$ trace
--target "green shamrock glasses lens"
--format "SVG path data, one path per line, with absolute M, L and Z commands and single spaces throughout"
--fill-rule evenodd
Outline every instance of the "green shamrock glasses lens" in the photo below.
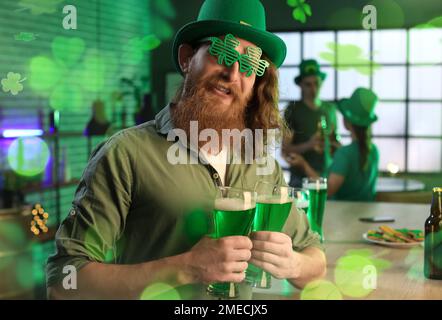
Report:
M 220 65 L 224 64 L 229 67 L 233 65 L 237 60 L 239 63 L 239 68 L 240 72 L 245 72 L 247 77 L 251 76 L 254 72 L 258 76 L 262 76 L 269 66 L 269 62 L 261 59 L 262 53 L 262 49 L 258 47 L 246 47 L 246 54 L 241 54 L 235 49 L 240 45 L 240 41 L 231 34 L 227 34 L 223 40 L 216 37 L 210 37 L 202 40 L 205 41 L 211 41 L 211 45 L 209 49 L 210 54 L 218 58 L 218 62 Z

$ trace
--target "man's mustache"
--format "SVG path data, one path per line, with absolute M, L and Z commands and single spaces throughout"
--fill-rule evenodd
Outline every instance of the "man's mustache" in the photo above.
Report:
M 207 82 L 206 85 L 208 88 L 213 89 L 217 87 L 223 87 L 229 90 L 229 95 L 232 95 L 234 99 L 239 100 L 240 98 L 240 93 L 238 87 L 235 85 L 230 84 L 222 81 L 215 81 L 211 82 Z
M 223 87 L 229 90 L 230 92 L 229 94 L 233 96 L 234 100 L 238 100 L 237 101 L 241 99 L 241 92 L 237 85 L 230 83 L 227 82 L 222 79 L 222 76 L 216 75 L 208 78 L 202 79 L 197 83 L 195 85 L 195 90 L 197 91 L 201 90 L 205 90 L 209 91 L 217 87 Z

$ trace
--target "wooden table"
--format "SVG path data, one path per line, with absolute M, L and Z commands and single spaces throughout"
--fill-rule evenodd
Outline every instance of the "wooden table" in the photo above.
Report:
M 402 228 L 423 229 L 424 223 L 429 214 L 430 205 L 391 203 L 371 203 L 327 201 L 324 222 L 324 232 L 327 261 L 327 280 L 335 284 L 335 270 L 339 259 L 352 253 L 356 254 L 362 250 L 369 254 L 369 259 L 382 259 L 389 267 L 377 274 L 376 289 L 371 290 L 366 296 L 358 297 L 342 294 L 343 299 L 392 299 L 396 300 L 413 299 L 442 299 L 442 281 L 425 279 L 423 275 L 423 257 L 424 253 L 423 246 L 403 249 L 393 248 L 367 243 L 361 236 L 369 229 L 374 229 L 383 224 L 387 224 L 395 228 Z M 253 289 L 253 299 L 300 299 L 300 292 L 285 281 L 272 279 L 272 288 L 267 290 L 259 289 Z M 392 216 L 397 220 L 392 223 L 368 223 L 360 222 L 359 218 L 370 216 Z

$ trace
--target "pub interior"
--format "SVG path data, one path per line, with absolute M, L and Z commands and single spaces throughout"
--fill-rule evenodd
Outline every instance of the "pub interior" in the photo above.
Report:
M 265 79 L 276 66 L 278 79 L 274 112 L 262 113 L 264 123 L 272 128 L 276 116 L 287 129 L 271 151 L 280 169 L 278 200 L 292 199 L 288 211 L 299 218 L 258 227 L 259 175 L 234 170 L 236 165 L 220 166 L 207 154 L 209 171 L 188 165 L 164 166 L 156 163 L 166 158 L 165 144 L 167 133 L 162 122 L 164 106 L 184 98 L 176 94 L 188 73 L 184 49 L 173 55 L 181 27 L 196 19 L 203 4 L 225 17 L 241 17 L 240 8 L 259 22 L 259 0 L 136 0 L 118 1 L 96 0 L 2 0 L 0 7 L 0 277 L 0 299 L 96 298 L 163 299 L 194 299 L 172 281 L 152 280 L 137 284 L 142 290 L 130 295 L 110 289 L 101 297 L 99 283 L 78 291 L 76 279 L 91 265 L 128 265 L 151 261 L 190 250 L 208 232 L 202 232 L 208 219 L 202 210 L 192 211 L 189 219 L 171 217 L 165 212 L 175 206 L 185 207 L 196 193 L 203 197 L 223 185 L 250 190 L 241 194 L 240 202 L 256 204 L 256 212 L 244 210 L 254 218 L 244 233 L 217 232 L 217 236 L 249 236 L 249 231 L 282 233 L 293 220 L 294 229 L 307 228 L 309 236 L 293 241 L 294 252 L 307 243 L 324 251 L 326 274 L 311 276 L 309 281 L 290 281 L 275 264 L 257 281 L 247 286 L 249 274 L 237 284 L 203 286 L 203 299 L 227 291 L 227 299 L 363 300 L 368 299 L 442 299 L 442 75 L 442 5 L 440 0 L 411 1 L 407 0 L 261 0 L 265 13 L 267 43 L 247 39 L 246 29 L 257 25 L 238 18 L 230 33 L 209 24 L 202 29 L 218 30 L 211 34 L 200 33 L 199 43 L 183 47 L 197 52 L 211 44 L 210 50 L 196 58 L 210 60 L 213 68 L 224 68 L 227 78 L 238 83 L 237 97 L 243 96 L 251 79 Z M 128 143 L 142 143 L 138 132 L 151 122 L 150 135 L 139 149 Z M 219 99 L 233 96 L 233 86 L 214 89 Z M 233 52 L 238 62 L 230 65 L 222 50 Z M 80 295 L 47 290 L 58 282 L 63 291 L 76 291 Z M 177 229 L 184 228 L 189 241 L 181 241 Z M 184 44 L 190 34 L 199 32 L 196 27 L 180 37 Z M 247 50 L 244 39 L 257 46 L 260 51 Z M 131 189 L 134 184 L 147 186 L 138 193 Z M 188 69 L 199 70 L 197 59 Z M 191 116 L 178 113 L 174 116 L 192 120 Z M 179 179 L 188 179 L 189 185 L 181 185 Z M 131 152 L 140 156 L 131 162 Z M 169 200 L 156 203 L 171 193 Z M 163 213 L 169 220 L 161 224 Z M 226 33 L 233 34 L 229 44 Z M 231 190 L 220 197 L 230 197 Z

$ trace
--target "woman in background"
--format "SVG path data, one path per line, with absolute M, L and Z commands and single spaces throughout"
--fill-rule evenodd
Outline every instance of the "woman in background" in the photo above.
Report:
M 333 161 L 328 173 L 328 195 L 334 199 L 338 200 L 357 201 L 371 201 L 375 200 L 376 191 L 376 182 L 378 174 L 379 154 L 377 147 L 371 140 L 371 124 L 378 120 L 374 112 L 377 101 L 377 97 L 372 90 L 363 88 L 359 88 L 355 90 L 350 99 L 344 99 L 338 102 L 338 110 L 343 114 L 345 128 L 351 133 L 352 143 L 338 149 L 334 154 Z M 293 153 L 284 155 L 286 159 L 292 166 L 297 166 L 306 173 L 307 177 L 319 177 L 318 173 L 309 165 L 301 155 Z

